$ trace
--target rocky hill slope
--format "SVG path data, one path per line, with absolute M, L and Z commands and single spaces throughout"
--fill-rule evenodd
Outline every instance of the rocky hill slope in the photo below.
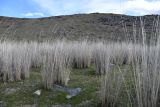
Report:
M 40 18 L 33 19 L 21 18 L 4 17 L 0 16 L 0 37 L 3 41 L 4 39 L 19 40 L 51 40 L 57 38 L 66 38 L 70 40 L 89 39 L 94 40 L 98 38 L 98 39 L 113 40 L 126 40 L 126 37 L 130 39 L 134 38 L 133 33 L 137 36 L 141 33 L 141 26 L 142 24 L 140 20 L 140 18 L 143 22 L 144 27 L 147 34 L 150 39 L 151 35 L 156 31 L 155 27 L 158 20 L 159 15 L 148 15 L 140 17 L 141 16 L 131 16 L 116 14 L 107 14 L 97 13 L 93 13 L 91 14 L 79 14 L 64 16 L 59 16 Z

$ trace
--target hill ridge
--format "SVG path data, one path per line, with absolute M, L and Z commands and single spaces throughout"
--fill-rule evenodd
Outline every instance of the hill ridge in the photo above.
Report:
M 155 31 L 154 27 L 157 19 L 158 19 L 159 15 L 155 15 L 135 16 L 131 16 L 119 14 L 107 13 L 92 13 L 90 14 L 81 14 L 69 15 L 55 16 L 40 18 L 19 18 L 0 16 L 0 38 L 4 40 L 4 39 L 15 40 L 49 40 L 59 38 L 65 38 L 71 40 L 88 39 L 92 40 L 96 39 L 109 40 L 114 40 L 112 41 L 119 40 L 125 40 L 126 36 L 132 40 L 133 38 L 133 23 L 136 27 L 137 35 L 139 31 L 140 33 L 140 26 L 141 28 L 140 20 L 140 16 L 143 21 L 144 21 L 144 26 L 147 34 L 149 38 Z

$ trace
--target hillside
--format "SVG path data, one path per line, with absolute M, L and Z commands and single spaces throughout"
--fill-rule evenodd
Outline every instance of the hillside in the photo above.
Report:
M 71 40 L 74 39 L 78 40 L 81 39 L 89 39 L 94 40 L 95 38 L 109 40 L 125 40 L 126 35 L 128 37 L 133 40 L 133 24 L 135 24 L 136 28 L 136 34 L 137 36 L 140 32 L 140 16 L 131 16 L 116 14 L 109 14 L 94 13 L 90 14 L 79 14 L 64 16 L 58 16 L 42 18 L 32 19 L 22 18 L 2 17 L 1 15 L 0 20 L 0 37 L 1 39 L 22 40 L 49 40 L 57 38 L 66 38 Z M 150 35 L 154 33 L 155 29 L 153 25 L 157 19 L 157 15 L 145 15 L 147 16 L 142 16 L 141 18 L 144 22 L 145 29 L 148 35 Z

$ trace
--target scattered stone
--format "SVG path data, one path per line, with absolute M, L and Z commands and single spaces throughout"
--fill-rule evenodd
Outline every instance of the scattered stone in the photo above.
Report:
M 6 95 L 11 94 L 12 94 L 18 91 L 20 88 L 6 88 L 5 90 L 5 94 L 8 94 Z
M 56 90 L 64 92 L 70 94 L 65 97 L 68 99 L 69 99 L 77 95 L 82 91 L 81 88 L 71 88 L 58 85 L 54 85 L 54 87 Z
M 73 97 L 71 95 L 67 95 L 66 97 L 67 99 L 71 99 Z
M 38 90 L 33 93 L 39 96 L 41 95 L 41 90 Z

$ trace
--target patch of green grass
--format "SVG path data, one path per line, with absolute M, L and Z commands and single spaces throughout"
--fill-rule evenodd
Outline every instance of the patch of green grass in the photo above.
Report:
M 82 92 L 76 96 L 71 99 L 70 100 L 71 104 L 74 105 L 81 103 L 82 101 L 91 100 L 97 100 L 97 96 L 94 93 L 97 91 L 99 91 L 100 85 L 100 76 L 93 75 L 93 70 L 94 72 L 93 68 L 89 68 L 85 69 L 82 70 L 78 69 L 74 70 L 74 72 L 72 72 L 71 80 L 69 82 L 69 87 L 71 87 L 75 88 L 80 87 L 82 90 Z
M 100 83 L 100 77 L 95 75 L 92 74 L 94 74 L 94 70 L 93 67 L 89 67 L 91 68 L 81 69 L 73 69 L 70 76 L 70 80 L 68 86 L 69 87 L 74 88 L 78 88 L 78 87 L 82 89 L 82 92 L 70 99 L 66 99 L 66 97 L 67 93 L 62 92 L 54 90 L 55 89 L 51 90 L 44 89 L 42 83 L 42 79 L 39 68 L 35 69 L 32 69 L 32 71 L 29 78 L 25 80 L 16 82 L 8 83 L 5 85 L 2 83 L 0 83 L 0 101 L 2 101 L 6 103 L 6 107 L 14 107 L 27 104 L 33 104 L 37 103 L 38 105 L 38 107 L 43 107 L 47 105 L 60 104 L 67 104 L 76 105 L 84 101 L 89 100 L 97 101 L 99 99 L 97 95 L 94 93 L 97 91 L 99 91 Z M 6 88 L 19 88 L 19 90 L 12 94 L 7 95 L 4 93 Z M 34 95 L 33 93 L 37 90 L 40 90 L 38 89 L 42 90 L 42 94 L 39 96 Z
M 79 75 L 90 76 L 95 75 L 95 73 L 94 66 L 90 66 L 89 68 L 78 69 L 74 69 L 72 70 L 72 74 Z
M 19 90 L 19 91 L 13 94 L 6 95 L 4 94 L 2 95 L 2 99 L 1 100 L 6 103 L 6 106 L 8 107 L 12 107 L 17 106 L 23 104 L 32 104 L 33 102 L 33 97 L 30 97 L 33 95 L 31 93 L 33 92 L 29 90 L 25 92 L 26 91 L 23 91 Z

